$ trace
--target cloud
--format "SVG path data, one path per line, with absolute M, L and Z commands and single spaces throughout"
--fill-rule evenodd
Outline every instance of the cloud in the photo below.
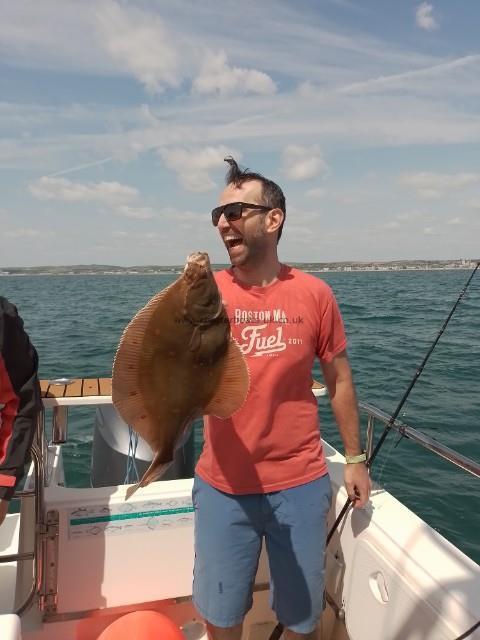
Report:
M 54 235 L 54 231 L 49 231 L 41 230 L 33 228 L 19 228 L 3 231 L 2 233 L 5 237 L 13 239 L 27 239 L 43 237 L 50 237 Z
M 420 172 L 413 174 L 408 174 L 401 176 L 400 183 L 414 189 L 421 198 L 428 199 L 436 199 L 442 197 L 447 191 L 459 190 L 476 183 L 480 182 L 480 173 L 468 173 L 446 174 L 427 172 Z
M 112 213 L 134 219 L 150 219 L 157 216 L 151 208 L 138 205 L 139 193 L 136 188 L 116 182 L 85 183 L 73 182 L 67 179 L 44 176 L 29 186 L 30 193 L 39 200 L 55 200 L 73 203 L 79 203 L 92 202 L 107 207 Z
M 296 181 L 305 180 L 326 172 L 328 167 L 317 146 L 307 147 L 296 145 L 289 145 L 283 150 L 282 157 L 282 172 L 287 178 Z
M 415 16 L 417 26 L 425 30 L 430 31 L 440 28 L 437 20 L 433 15 L 434 6 L 427 2 L 423 2 L 417 7 Z
M 110 206 L 115 206 L 128 203 L 137 198 L 138 192 L 136 188 L 116 182 L 104 182 L 87 184 L 74 182 L 64 178 L 57 178 L 44 176 L 29 186 L 29 190 L 34 197 L 40 200 L 60 200 L 68 202 L 95 202 Z
M 406 211 L 395 216 L 402 222 L 410 222 L 423 219 L 426 214 L 424 211 L 418 210 L 414 210 L 410 211 Z
M 29 69 L 44 69 L 92 76 L 134 76 L 150 93 L 159 93 L 167 87 L 178 87 L 188 69 L 188 63 L 192 57 L 192 49 L 182 36 L 183 25 L 180 21 L 177 26 L 166 22 L 162 16 L 167 12 L 144 3 L 142 8 L 120 0 L 100 0 L 83 3 L 80 12 L 76 0 L 42 0 L 42 4 L 28 0 L 19 0 L 14 3 L 1 3 L 2 19 L 0 23 L 0 55 L 2 62 Z M 56 28 L 52 33 L 52 20 Z
M 246 69 L 228 66 L 226 53 L 223 50 L 216 54 L 212 53 L 208 53 L 198 75 L 194 80 L 192 86 L 193 93 L 204 94 L 218 93 L 222 95 L 241 94 L 248 94 L 273 95 L 276 91 L 276 85 L 272 79 L 266 73 L 253 69 Z
M 297 93 L 268 96 L 250 96 L 247 101 L 234 97 L 216 101 L 189 99 L 173 104 L 164 99 L 150 109 L 156 119 L 146 122 L 144 113 L 137 109 L 111 109 L 102 105 L 89 107 L 87 116 L 71 119 L 67 133 L 65 127 L 58 129 L 59 120 L 63 120 L 64 108 L 46 109 L 40 105 L 31 105 L 28 109 L 19 104 L 11 104 L 3 110 L 0 103 L 1 126 L 0 147 L 0 168 L 34 170 L 45 174 L 107 156 L 130 160 L 151 149 L 229 144 L 247 145 L 252 148 L 260 144 L 265 152 L 278 152 L 278 146 L 293 142 L 307 146 L 316 139 L 332 148 L 339 146 L 368 148 L 372 146 L 401 147 L 411 144 L 428 144 L 475 143 L 480 141 L 480 119 L 466 108 L 470 94 L 449 83 L 455 74 L 452 68 L 450 75 L 436 79 L 445 93 L 435 98 L 396 94 L 343 96 L 329 94 L 299 101 Z M 29 123 L 31 135 L 28 139 L 21 139 L 21 129 L 13 125 L 10 119 L 16 111 L 21 112 Z M 469 87 L 480 87 L 472 78 Z
M 44 0 L 40 3 L 33 0 L 2 2 L 2 19 L 0 23 L 0 52 L 2 61 L 31 68 L 45 68 L 98 75 L 131 73 L 153 75 L 153 83 L 165 84 L 162 60 L 153 60 L 158 52 L 173 57 L 175 68 L 189 75 L 198 67 L 199 52 L 205 49 L 205 41 L 215 50 L 225 50 L 246 68 L 257 65 L 262 59 L 263 68 L 302 80 L 309 79 L 325 82 L 325 77 L 334 78 L 340 73 L 351 76 L 350 56 L 395 64 L 428 63 L 429 55 L 409 51 L 371 36 L 363 31 L 345 34 L 344 26 L 323 28 L 312 19 L 319 14 L 316 7 L 311 11 L 277 0 L 250 6 L 248 11 L 234 10 L 225 5 L 209 1 L 201 3 L 191 0 L 176 3 L 147 0 L 135 3 L 124 0 L 98 0 L 94 2 L 83 2 L 79 12 L 77 0 Z M 284 43 L 295 41 L 295 57 Z M 322 50 L 322 65 L 318 59 L 318 50 Z M 52 19 L 56 29 L 52 33 Z
M 238 161 L 241 157 L 240 153 L 224 146 L 208 147 L 198 150 L 191 150 L 179 147 L 159 150 L 159 153 L 167 167 L 176 173 L 180 184 L 188 191 L 202 192 L 214 189 L 216 185 L 210 176 L 208 172 L 213 169 L 225 166 L 224 158 L 229 155 L 233 155 Z
M 324 197 L 325 197 L 326 193 L 325 189 L 321 188 L 316 188 L 306 191 L 305 195 L 310 198 L 320 199 Z
M 182 79 L 182 61 L 185 56 L 184 52 L 179 52 L 178 35 L 172 26 L 166 24 L 157 11 L 147 8 L 133 7 L 122 0 L 101 0 L 83 3 L 80 12 L 76 0 L 42 0 L 41 4 L 27 0 L 20 0 L 14 3 L 2 3 L 2 19 L 0 23 L 0 54 L 2 62 L 29 69 L 45 69 L 75 74 L 116 77 L 128 75 L 134 77 L 152 93 L 160 92 L 166 87 L 177 87 Z
M 131 71 L 134 76 L 152 93 L 161 92 L 165 86 L 178 87 L 181 81 L 179 74 L 180 60 L 171 34 L 160 17 L 151 12 L 146 12 L 136 8 L 123 8 L 113 1 L 100 4 L 95 11 L 98 27 L 104 46 L 112 58 L 122 67 Z
M 129 218 L 138 219 L 150 219 L 156 217 L 155 212 L 151 208 L 147 207 L 134 207 L 126 205 L 122 205 L 112 210 L 117 214 L 122 215 Z
M 400 228 L 400 222 L 397 220 L 392 220 L 394 221 L 390 221 L 384 224 L 383 227 L 385 229 L 391 230 Z

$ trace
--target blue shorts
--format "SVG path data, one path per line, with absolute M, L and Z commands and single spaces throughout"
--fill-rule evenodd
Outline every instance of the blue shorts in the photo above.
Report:
M 265 538 L 270 570 L 270 602 L 279 622 L 296 633 L 311 633 L 318 622 L 324 607 L 324 579 L 326 528 L 327 515 L 331 502 L 331 487 L 329 475 L 319 479 L 290 489 L 263 494 L 233 495 L 224 493 L 212 487 L 196 475 L 192 495 L 195 512 L 195 561 L 193 587 L 193 601 L 199 613 L 214 626 L 225 628 L 240 624 L 252 605 L 252 594 L 263 538 Z

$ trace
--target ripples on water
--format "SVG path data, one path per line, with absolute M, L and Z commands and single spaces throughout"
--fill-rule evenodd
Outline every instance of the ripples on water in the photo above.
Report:
M 317 274 L 332 286 L 340 305 L 349 338 L 349 353 L 359 397 L 392 414 L 468 278 L 468 271 L 409 272 L 358 272 Z M 114 353 L 124 327 L 139 308 L 155 293 L 173 280 L 172 276 L 132 276 L 91 276 L 5 277 L 0 279 L 0 293 L 17 304 L 40 357 L 41 377 L 110 377 Z M 480 303 L 480 274 L 477 274 L 399 416 L 403 421 L 476 460 L 480 460 L 480 345 L 478 323 Z M 395 434 L 390 434 L 372 469 L 372 475 L 399 499 L 474 559 L 480 563 L 479 481 L 404 439 L 394 448 Z M 64 451 L 69 471 L 68 482 L 75 486 L 87 486 L 89 477 L 89 457 L 94 409 L 82 408 L 71 412 L 69 442 Z M 341 450 L 341 444 L 326 401 L 322 399 L 320 406 L 323 436 Z M 197 429 L 197 438 L 201 439 L 201 429 Z M 320 377 L 318 365 L 314 373 Z

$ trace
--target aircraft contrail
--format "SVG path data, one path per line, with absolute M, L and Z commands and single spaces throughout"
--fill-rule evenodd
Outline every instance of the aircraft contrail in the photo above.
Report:
M 46 176 L 47 178 L 60 176 L 87 168 L 103 164 L 112 160 L 112 156 L 96 161 L 73 167 L 53 173 Z

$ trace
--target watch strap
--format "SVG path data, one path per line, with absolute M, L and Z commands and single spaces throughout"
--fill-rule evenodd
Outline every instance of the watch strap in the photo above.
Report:
M 345 455 L 345 460 L 347 464 L 355 464 L 363 462 L 366 462 L 367 459 L 366 452 L 356 455 L 351 456 L 349 455 Z

